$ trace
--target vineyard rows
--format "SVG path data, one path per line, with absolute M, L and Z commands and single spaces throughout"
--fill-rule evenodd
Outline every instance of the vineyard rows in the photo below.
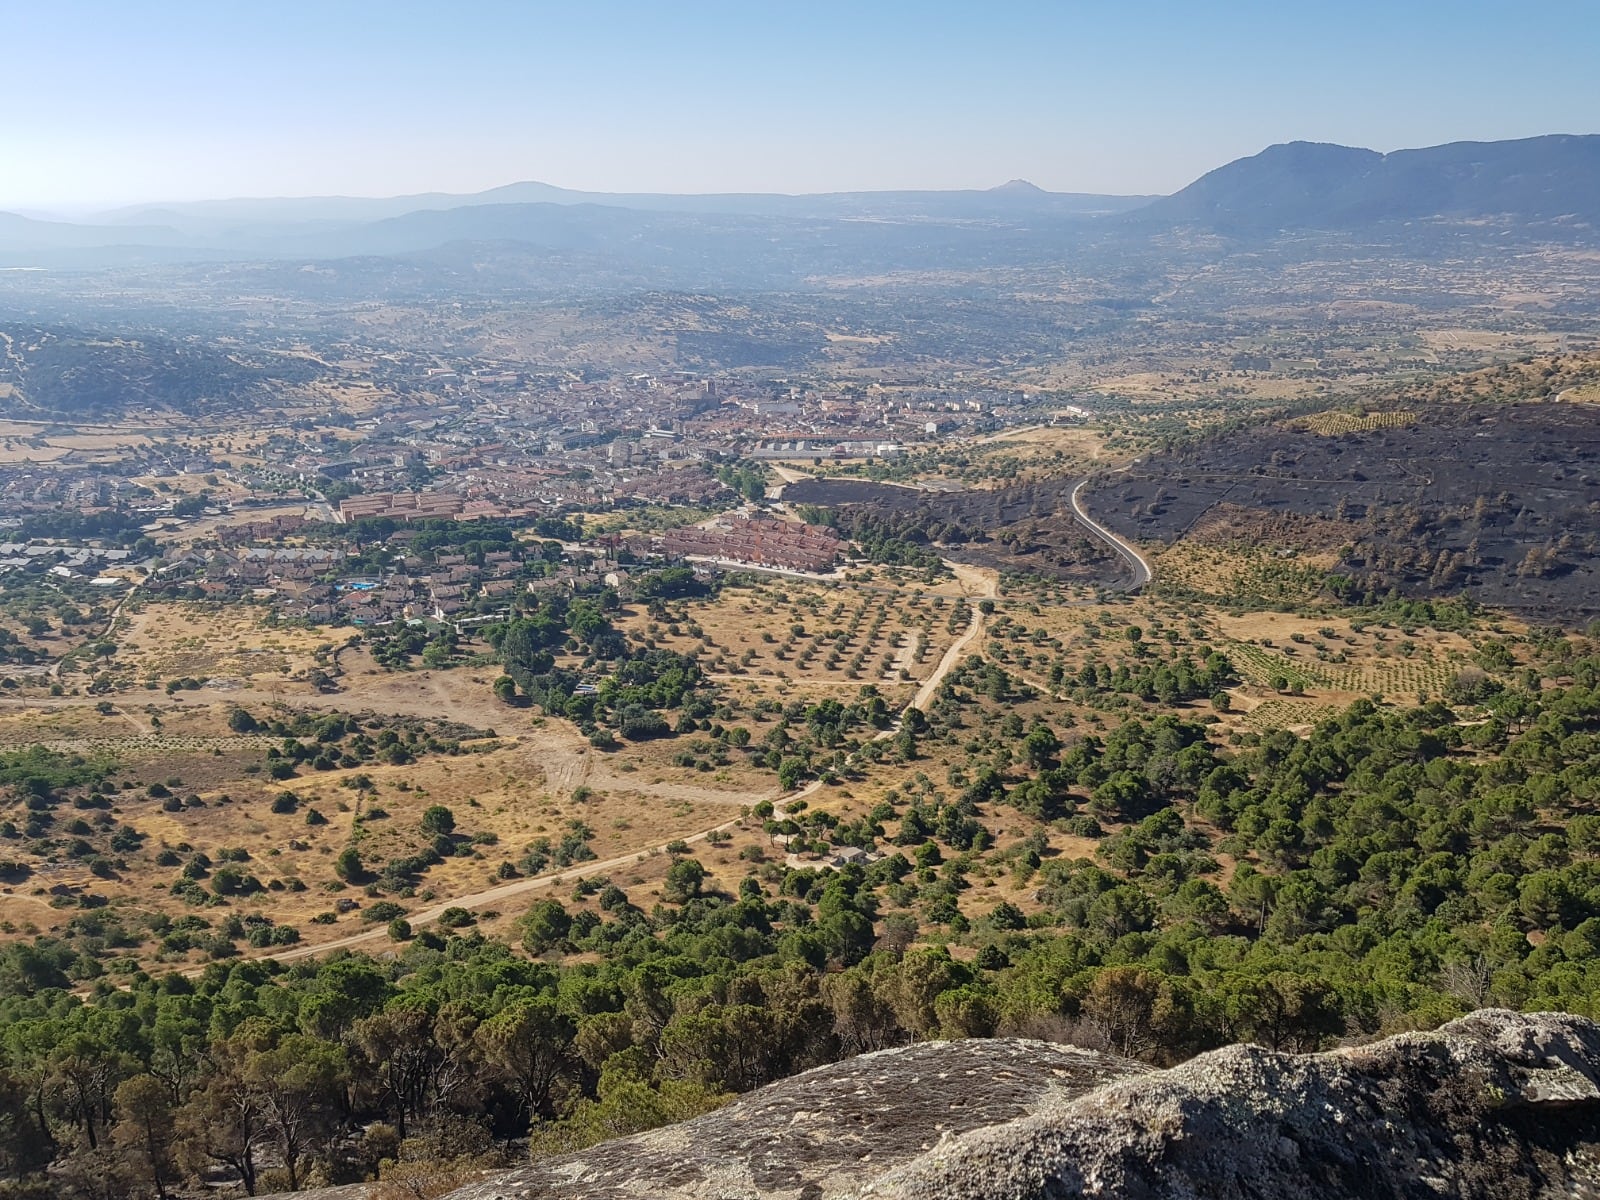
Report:
M 1313 726 L 1324 720 L 1338 715 L 1340 710 L 1337 706 L 1273 699 L 1264 702 L 1245 716 L 1244 725 L 1257 732 L 1268 732 L 1272 730 Z
M 1410 411 L 1375 412 L 1359 417 L 1348 413 L 1338 412 L 1324 412 L 1306 418 L 1305 425 L 1314 432 L 1323 436 L 1337 436 L 1350 433 L 1405 426 L 1415 422 L 1416 414 Z
M 283 738 L 265 735 L 199 736 L 130 735 L 0 742 L 0 750 L 8 751 L 36 747 L 59 753 L 104 753 L 114 755 L 149 755 L 207 753 L 265 749 L 282 746 Z
M 1458 669 L 1454 663 L 1430 654 L 1403 658 L 1372 660 L 1356 664 L 1301 661 L 1246 643 L 1232 643 L 1226 652 L 1243 678 L 1258 686 L 1270 687 L 1278 677 L 1292 687 L 1390 695 L 1427 692 L 1435 695 L 1442 690 Z

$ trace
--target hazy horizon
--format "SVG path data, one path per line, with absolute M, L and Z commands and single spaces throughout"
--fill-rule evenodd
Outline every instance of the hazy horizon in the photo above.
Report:
M 542 179 L 512 179 L 472 189 L 426 187 L 386 193 L 315 192 L 245 195 L 160 195 L 107 204 L 68 203 L 52 205 L 17 206 L 0 209 L 18 215 L 47 220 L 81 220 L 139 209 L 157 209 L 161 206 L 218 203 L 269 203 L 298 200 L 377 200 L 431 196 L 473 196 L 492 191 L 530 185 L 549 187 L 570 193 L 608 195 L 781 195 L 796 196 L 882 192 L 995 191 L 1015 183 L 1027 184 L 1052 193 L 1116 196 L 1165 195 L 1169 192 L 1114 192 L 1085 188 L 1045 188 L 1026 176 L 1015 176 L 997 183 L 952 185 L 948 187 L 912 184 L 871 187 L 785 191 L 735 187 L 712 190 L 679 190 L 643 187 L 614 190 L 574 186 Z M 1527 136 L 1597 136 L 1596 130 L 1552 130 Z M 1390 148 L 1362 147 L 1386 154 L 1425 147 L 1399 146 Z M 1218 162 L 1170 190 L 1174 192 L 1223 163 Z M 1452 140 L 1465 143 L 1512 139 L 1465 138 Z M 1265 146 L 1237 157 L 1250 157 L 1269 148 Z
M 669 9 L 625 1 L 570 8 L 483 0 L 454 9 L 446 22 L 432 5 L 353 0 L 333 8 L 293 0 L 265 12 L 176 0 L 150 12 L 96 0 L 71 0 L 11 15 L 13 46 L 30 48 L 9 65 L 14 111 L 1 137 L 0 209 L 78 214 L 138 204 L 233 198 L 471 193 L 526 179 L 594 192 L 817 192 L 986 188 L 1020 177 L 1050 191 L 1165 195 L 1214 167 L 1282 141 L 1325 141 L 1382 150 L 1600 128 L 1600 94 L 1589 84 L 1587 54 L 1600 19 L 1580 0 L 1552 0 L 1538 19 L 1563 37 L 1527 39 L 1525 14 L 1491 3 L 1305 5 L 1291 11 L 1253 2 L 1203 12 L 1166 0 L 1127 5 L 1018 3 L 981 15 L 955 3 L 751 7 L 703 1 Z

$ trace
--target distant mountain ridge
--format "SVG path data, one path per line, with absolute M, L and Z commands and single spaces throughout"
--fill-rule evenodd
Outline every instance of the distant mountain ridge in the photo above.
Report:
M 766 193 L 610 193 L 573 190 L 535 181 L 518 182 L 470 194 L 428 193 L 386 198 L 341 197 L 249 198 L 137 206 L 110 211 L 95 217 L 96 224 L 159 224 L 211 234 L 250 225 L 287 225 L 301 221 L 351 226 L 423 212 L 525 204 L 590 205 L 650 212 L 813 218 L 898 215 L 955 218 L 979 218 L 1027 210 L 1059 215 L 1092 215 L 1128 211 L 1146 205 L 1153 197 L 1049 192 L 1019 179 L 991 189 L 866 191 L 800 194 Z
M 1600 220 L 1600 135 L 1548 135 L 1511 141 L 1457 143 L 1388 153 L 1306 141 L 1281 144 L 1218 168 L 1178 192 L 1139 209 L 1134 218 L 1141 224 L 1194 224 L 1231 232 L 1306 229 L 1347 229 L 1394 221 L 1504 217 L 1525 221 L 1565 221 L 1592 224 Z
M 127 263 L 197 260 L 257 261 L 418 255 L 461 244 L 515 243 L 552 253 L 600 255 L 614 275 L 693 284 L 699 264 L 709 266 L 706 280 L 773 284 L 851 269 L 920 270 L 1058 263 L 1088 237 L 1134 246 L 1157 230 L 1199 228 L 1249 240 L 1297 231 L 1387 230 L 1398 250 L 1407 246 L 1406 222 L 1452 223 L 1459 231 L 1485 219 L 1529 236 L 1584 240 L 1600 237 L 1600 135 L 1550 135 L 1513 141 L 1459 143 L 1390 153 L 1311 142 L 1285 143 L 1217 168 L 1171 196 L 1157 198 L 1049 192 L 1018 178 L 984 190 L 847 192 L 800 195 L 745 193 L 690 195 L 582 192 L 530 180 L 468 195 L 433 193 L 384 198 L 328 197 L 223 200 L 118 209 L 90 222 L 56 222 L 0 212 L 0 265 Z

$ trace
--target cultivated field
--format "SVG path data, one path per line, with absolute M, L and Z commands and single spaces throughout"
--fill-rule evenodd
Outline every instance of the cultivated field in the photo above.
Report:
M 677 602 L 666 622 L 637 607 L 621 624 L 632 634 L 681 653 L 698 652 L 706 670 L 716 679 L 768 679 L 854 691 L 863 683 L 886 685 L 914 684 L 928 676 L 948 647 L 967 627 L 971 612 L 964 597 L 890 586 L 874 575 L 876 583 L 842 586 L 778 577 L 726 584 L 718 598 Z M 947 585 L 952 592 L 962 587 L 959 580 Z
M 1322 436 L 1334 436 L 1408 426 L 1416 421 L 1417 413 L 1407 411 L 1360 413 L 1330 411 L 1313 415 L 1304 419 L 1305 427 Z

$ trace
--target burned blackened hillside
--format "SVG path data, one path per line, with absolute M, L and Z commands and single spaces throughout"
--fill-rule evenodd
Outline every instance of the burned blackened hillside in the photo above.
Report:
M 1095 517 L 1134 540 L 1170 543 L 1184 537 L 1214 540 L 1269 526 L 1298 547 L 1339 551 L 1334 587 L 1356 596 L 1393 590 L 1416 596 L 1471 594 L 1476 600 L 1542 618 L 1581 620 L 1600 612 L 1600 410 L 1586 404 L 1534 403 L 1442 405 L 1375 417 L 1290 422 L 1225 434 L 1172 453 L 1152 456 L 1127 471 L 1097 480 L 1086 490 L 1085 504 Z
M 824 521 L 869 547 L 897 541 L 915 547 L 937 546 L 939 555 L 963 563 L 1074 582 L 1119 586 L 1127 577 L 1117 555 L 1073 516 L 1070 496 L 1076 480 L 1062 478 L 990 490 L 936 491 L 847 479 L 806 480 L 786 486 L 782 497 L 810 520 Z

